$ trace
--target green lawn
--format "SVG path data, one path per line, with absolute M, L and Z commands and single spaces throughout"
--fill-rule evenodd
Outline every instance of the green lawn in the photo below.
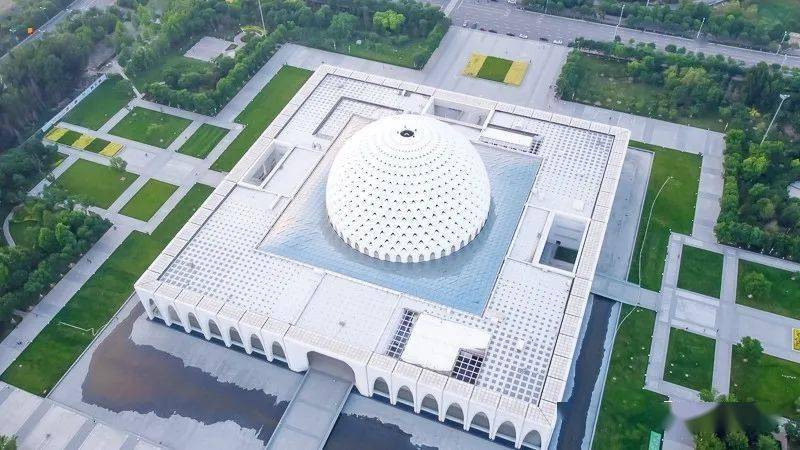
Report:
M 152 110 L 139 107 L 135 108 L 110 130 L 110 134 L 119 136 L 165 149 L 190 125 L 190 120 Z
M 790 272 L 776 268 L 740 259 L 738 266 L 737 303 L 800 320 L 800 274 Z M 764 294 L 755 293 L 752 298 L 748 298 L 743 285 L 744 276 L 752 272 L 762 273 L 771 284 L 769 291 Z
M 82 134 L 76 131 L 72 130 L 68 130 L 64 135 L 57 140 L 58 143 L 66 145 L 72 145 L 77 139 L 81 137 Z
M 626 62 L 620 62 L 594 55 L 582 54 L 581 62 L 586 68 L 590 76 L 585 77 L 584 85 L 577 97 L 565 99 L 610 109 L 664 120 L 722 132 L 726 124 L 720 120 L 718 114 L 710 113 L 690 118 L 683 114 L 674 119 L 658 115 L 656 108 L 659 96 L 668 96 L 669 92 L 662 86 L 653 85 L 641 82 L 633 81 L 626 72 Z
M 635 310 L 621 323 L 615 339 L 612 354 L 593 442 L 593 450 L 620 449 L 643 449 L 647 447 L 650 431 L 664 432 L 664 422 L 668 415 L 669 409 L 665 401 L 667 397 L 645 390 L 644 384 L 655 321 L 655 312 L 640 308 Z M 633 307 L 623 304 L 620 319 L 626 317 Z
M 141 220 L 148 221 L 177 189 L 177 186 L 154 179 L 149 179 L 135 195 L 124 205 L 120 211 L 121 214 Z
M 664 380 L 699 391 L 711 388 L 715 347 L 714 339 L 672 327 L 670 333 L 668 351 L 664 374 Z
M 503 82 L 508 71 L 513 63 L 513 61 L 506 59 L 491 56 L 487 56 L 483 64 L 478 72 L 477 77 L 494 81 Z
M 744 361 L 740 351 L 740 346 L 733 346 L 733 355 L 730 390 L 736 396 L 739 401 L 755 401 L 765 413 L 778 415 L 797 420 L 800 416 L 795 406 L 796 399 L 800 397 L 800 364 L 764 354 L 757 364 Z M 787 336 L 787 341 L 792 337 Z
M 155 65 L 142 72 L 133 74 L 128 74 L 135 85 L 140 91 L 144 90 L 145 86 L 153 82 L 160 82 L 164 81 L 164 71 L 170 68 L 175 68 L 178 73 L 201 72 L 213 67 L 212 63 L 182 56 L 186 49 L 174 49 L 166 55 L 160 58 Z
M 212 188 L 197 183 L 150 236 L 135 230 L 69 301 L 23 352 L 0 377 L 3 381 L 38 395 L 46 395 L 91 342 L 93 338 L 92 332 L 86 332 L 61 324 L 63 323 L 98 332 L 121 306 L 133 291 L 133 284 L 193 213 L 212 192 Z
M 303 69 L 284 65 L 270 81 L 236 118 L 236 122 L 245 125 L 244 129 L 212 165 L 211 169 L 218 171 L 230 171 L 283 108 L 308 79 L 313 72 Z
M 679 288 L 688 290 L 716 298 L 720 298 L 721 283 L 722 279 L 723 255 L 718 253 L 687 245 L 683 245 L 680 267 L 679 276 L 677 284 Z
M 702 161 L 700 156 L 688 153 L 635 141 L 631 141 L 628 146 L 654 152 L 654 157 L 638 231 L 637 238 L 628 278 L 630 282 L 639 283 L 644 287 L 654 291 L 660 291 L 670 231 L 687 235 L 691 234 L 697 196 Z M 641 279 L 639 275 L 639 257 L 641 253 Z M 654 208 L 653 202 L 660 189 L 661 191 Z M 652 215 L 648 225 L 648 219 L 652 208 Z M 645 242 L 645 229 L 647 229 Z
M 62 175 L 57 178 L 56 183 L 76 195 L 88 204 L 107 209 L 139 176 L 129 172 L 120 172 L 107 166 L 86 160 L 80 158 L 68 168 Z
M 208 124 L 204 124 L 179 148 L 178 152 L 201 159 L 204 159 L 223 138 L 230 130 Z
M 414 56 L 418 53 L 429 53 L 424 38 L 412 39 L 402 45 L 398 45 L 385 41 L 376 41 L 361 35 L 354 36 L 347 42 L 339 41 L 334 45 L 333 39 L 324 35 L 320 30 L 313 28 L 303 28 L 302 32 L 297 34 L 296 39 L 298 44 L 364 59 L 415 69 L 422 69 L 414 66 Z M 356 40 L 361 40 L 362 44 L 356 44 Z
M 134 95 L 129 82 L 118 75 L 112 75 L 85 98 L 64 118 L 65 122 L 97 130 L 132 99 Z
M 98 153 L 104 149 L 110 142 L 100 138 L 95 138 L 89 145 L 84 148 L 84 150 L 96 153 Z

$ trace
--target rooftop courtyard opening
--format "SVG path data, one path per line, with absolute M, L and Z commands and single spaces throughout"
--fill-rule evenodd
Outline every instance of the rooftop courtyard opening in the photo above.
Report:
M 539 263 L 570 272 L 574 272 L 575 266 L 587 229 L 587 222 L 583 219 L 554 213 L 551 225 L 548 230 L 547 237 L 542 250 Z

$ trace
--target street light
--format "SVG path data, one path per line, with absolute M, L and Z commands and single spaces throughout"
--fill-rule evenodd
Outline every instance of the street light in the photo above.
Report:
M 780 42 L 779 43 L 778 48 L 776 52 L 776 55 L 778 55 L 784 42 L 788 35 L 788 31 L 785 31 Z
M 696 37 L 696 39 L 699 39 L 700 37 L 701 32 L 704 24 L 706 20 L 705 16 L 702 20 L 701 24 L 698 30 Z
M 620 13 L 619 19 L 617 24 L 614 30 L 614 36 L 612 36 L 612 42 L 616 39 L 619 26 L 620 27 L 622 19 L 625 6 L 624 2 L 623 4 Z
M 266 29 L 264 20 L 262 7 L 261 2 L 261 0 L 257 0 L 258 5 L 259 9 L 260 16 L 262 24 L 262 29 L 265 34 L 266 34 Z
M 769 124 L 760 144 L 762 146 L 777 116 L 784 102 L 789 96 L 789 94 L 780 94 L 780 98 L 781 100 L 777 109 L 770 123 Z

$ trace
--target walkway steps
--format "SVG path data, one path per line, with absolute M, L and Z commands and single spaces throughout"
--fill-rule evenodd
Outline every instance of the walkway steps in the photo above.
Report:
M 284 414 L 266 447 L 268 449 L 318 450 L 323 448 L 353 386 L 353 382 L 310 367 L 299 388 Z

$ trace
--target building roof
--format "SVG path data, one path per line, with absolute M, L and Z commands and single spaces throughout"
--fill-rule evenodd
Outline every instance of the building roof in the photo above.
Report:
M 433 260 L 450 254 L 462 248 L 478 235 L 487 218 L 491 201 L 489 179 L 481 158 L 466 137 L 436 118 L 414 114 L 400 114 L 382 118 L 363 127 L 345 142 L 334 161 L 327 180 L 326 207 L 332 227 L 348 245 L 360 252 L 382 260 L 397 262 L 416 262 Z

